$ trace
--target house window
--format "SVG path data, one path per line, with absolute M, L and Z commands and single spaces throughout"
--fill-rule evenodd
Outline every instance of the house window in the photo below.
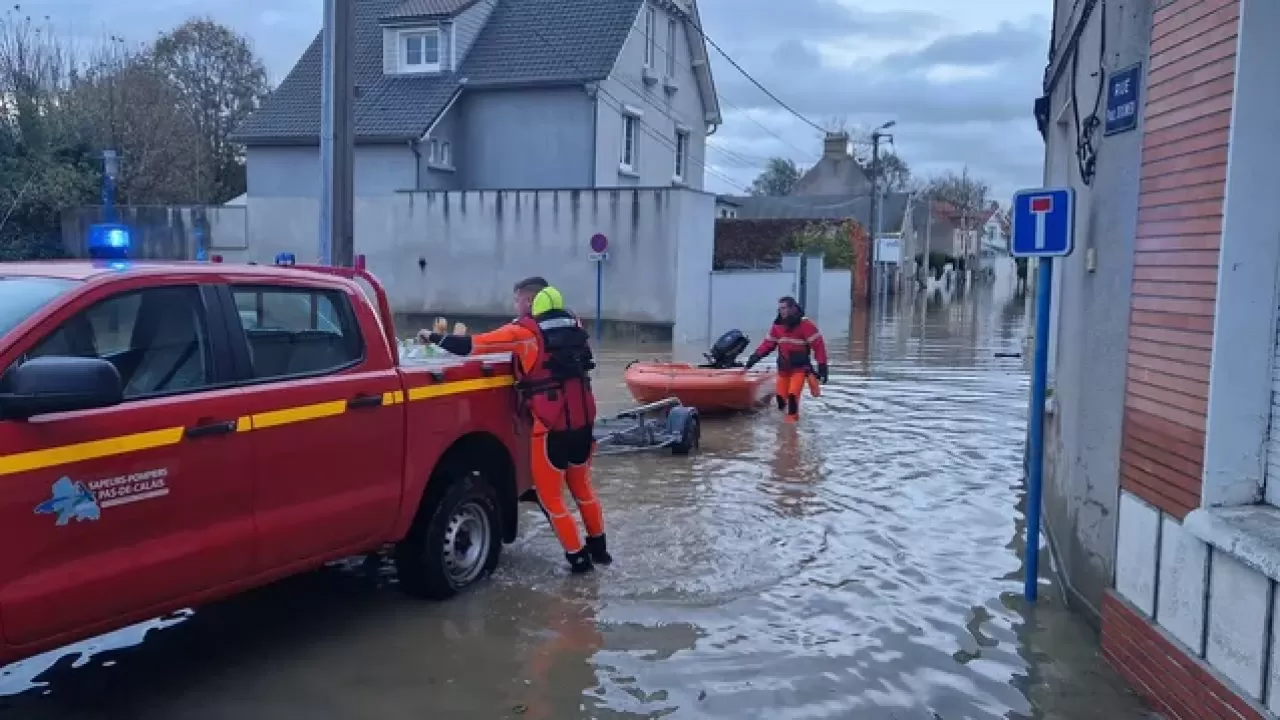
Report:
M 438 30 L 433 30 L 405 32 L 400 34 L 400 53 L 402 70 L 413 72 L 438 71 L 440 67 L 440 35 Z
M 655 63 L 656 43 L 656 10 L 651 6 L 646 5 L 645 14 L 645 27 L 644 38 L 645 42 L 644 63 L 646 68 L 653 68 Z
M 441 165 L 448 167 L 452 167 L 451 158 L 451 146 L 450 142 L 446 141 L 441 144 L 439 161 Z
M 687 158 L 689 146 L 689 132 L 677 130 L 676 137 L 674 179 L 677 181 L 683 182 L 685 178 L 688 158 Z
M 428 159 L 429 163 L 434 164 L 439 161 L 439 157 L 440 149 L 438 139 L 430 139 Z
M 666 76 L 673 79 L 676 75 L 677 41 L 677 21 L 673 18 L 668 18 L 668 25 L 666 55 Z
M 640 120 L 640 116 L 625 112 L 622 117 L 622 131 L 620 165 L 622 170 L 626 172 L 635 172 L 637 167 L 638 136 Z

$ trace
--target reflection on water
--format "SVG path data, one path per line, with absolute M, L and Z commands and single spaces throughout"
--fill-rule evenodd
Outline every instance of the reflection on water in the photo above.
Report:
M 1021 351 L 1023 301 L 977 290 L 968 298 L 911 302 L 877 308 L 851 321 L 847 340 L 833 340 L 832 380 L 819 399 L 806 398 L 799 425 L 784 426 L 775 412 L 706 423 L 701 454 L 688 459 L 649 453 L 601 460 L 596 474 L 617 562 L 586 578 L 566 577 L 560 551 L 540 516 L 532 512 L 493 583 L 454 601 L 430 606 L 406 600 L 386 586 L 393 580 L 376 562 L 304 577 L 202 611 L 176 627 L 154 631 L 138 649 L 98 654 L 83 670 L 58 663 L 33 691 L 8 699 L 23 717 L 75 718 L 556 718 L 918 718 L 1141 717 L 1138 705 L 1100 662 L 1092 632 L 1063 610 L 1048 578 L 1038 609 L 1021 605 L 1022 490 L 1020 476 L 1027 382 L 1021 359 L 995 356 Z M 606 374 L 598 384 L 603 408 L 620 409 L 629 402 L 617 371 L 634 353 L 606 352 Z M 26 663 L 3 681 L 11 693 L 53 661 L 54 656 Z

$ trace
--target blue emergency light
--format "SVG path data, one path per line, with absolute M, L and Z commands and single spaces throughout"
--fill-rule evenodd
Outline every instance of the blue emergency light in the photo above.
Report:
M 275 261 L 276 266 L 292 266 L 296 264 L 296 257 L 294 253 L 283 252 L 276 254 Z
M 126 225 L 115 223 L 101 223 L 90 226 L 88 242 L 88 254 L 91 259 L 104 260 L 123 260 L 128 258 L 131 245 L 131 231 Z

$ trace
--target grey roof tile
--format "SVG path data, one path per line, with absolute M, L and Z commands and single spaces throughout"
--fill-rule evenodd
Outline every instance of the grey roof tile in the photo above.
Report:
M 472 5 L 483 0 L 404 0 L 394 11 L 380 18 L 384 21 L 391 21 L 427 18 L 451 17 Z
M 596 81 L 608 77 L 639 13 L 643 0 L 498 0 L 486 25 L 463 63 L 460 75 L 467 78 L 469 86 Z
M 739 206 L 738 219 L 766 218 L 777 219 L 803 219 L 826 220 L 854 218 L 865 226 L 870 225 L 871 205 L 870 196 L 826 195 L 810 196 L 726 196 Z M 882 226 L 886 232 L 898 232 L 902 226 L 909 197 L 907 193 L 887 193 L 882 208 Z
M 495 4 L 489 19 L 462 63 L 462 72 L 425 76 L 385 76 L 380 19 L 403 10 L 407 5 L 438 6 L 464 0 L 357 0 L 354 76 L 360 92 L 355 107 L 357 138 L 365 141 L 416 138 L 425 131 L 464 83 L 470 88 L 598 81 L 608 77 L 644 0 L 474 0 Z M 262 107 L 237 129 L 234 139 L 251 145 L 317 141 L 320 125 L 321 47 L 319 33 L 293 69 Z

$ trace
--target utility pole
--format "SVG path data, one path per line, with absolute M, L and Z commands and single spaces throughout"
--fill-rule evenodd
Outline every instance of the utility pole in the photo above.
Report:
M 354 151 L 354 101 L 355 89 L 353 82 L 354 0 L 325 0 L 324 4 L 320 150 L 322 170 L 322 188 L 320 202 L 319 259 L 322 263 L 351 268 L 354 264 L 354 196 L 353 173 Z
M 874 297 L 878 266 L 875 262 L 875 257 L 878 250 L 878 242 L 881 230 L 880 223 L 880 213 L 881 209 L 879 179 L 880 170 L 879 147 L 882 138 L 892 139 L 892 135 L 883 132 L 895 125 L 897 121 L 889 121 L 880 126 L 871 133 L 872 145 L 871 202 L 870 225 L 869 233 L 871 237 L 872 269 L 869 273 L 870 281 L 868 285 L 868 299 Z

